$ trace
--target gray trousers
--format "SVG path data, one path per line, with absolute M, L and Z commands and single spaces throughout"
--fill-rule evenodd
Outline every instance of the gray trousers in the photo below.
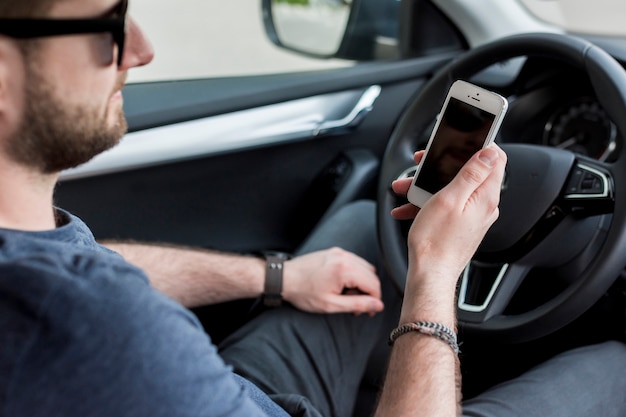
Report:
M 401 300 L 397 291 L 385 276 L 379 253 L 376 226 L 375 203 L 362 201 L 349 205 L 337 213 L 316 230 L 297 253 L 305 253 L 337 245 L 363 257 L 378 267 L 386 310 L 372 318 L 347 314 L 322 315 L 305 313 L 289 307 L 269 310 L 254 318 L 220 344 L 220 353 L 226 362 L 234 367 L 235 372 L 253 382 L 293 416 L 352 417 L 360 383 L 364 376 L 375 384 L 384 374 L 388 350 L 386 339 L 389 332 L 397 323 Z M 465 417 L 512 416 L 568 416 L 626 416 L 626 347 L 618 342 L 609 342 L 566 352 L 540 365 L 515 379 L 492 388 L 463 404 L 463 413 Z M 415 413 L 419 415 L 419 403 Z

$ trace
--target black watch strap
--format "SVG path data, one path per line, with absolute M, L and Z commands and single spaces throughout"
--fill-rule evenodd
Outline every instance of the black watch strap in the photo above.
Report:
M 279 307 L 282 303 L 282 291 L 283 275 L 284 261 L 290 258 L 288 255 L 281 253 L 268 253 L 265 255 L 266 263 L 266 273 L 263 300 L 264 305 L 268 307 Z

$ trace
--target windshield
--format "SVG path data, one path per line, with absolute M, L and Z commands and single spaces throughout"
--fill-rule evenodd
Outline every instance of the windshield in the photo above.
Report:
M 569 32 L 594 35 L 626 36 L 626 26 L 625 22 L 626 12 L 626 1 L 622 0 L 519 0 L 528 10 L 538 18 L 562 28 Z

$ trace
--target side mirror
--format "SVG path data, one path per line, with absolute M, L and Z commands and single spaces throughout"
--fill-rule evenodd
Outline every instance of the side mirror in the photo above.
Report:
M 318 58 L 337 58 L 362 61 L 399 58 L 398 36 L 399 38 L 399 0 L 262 0 L 263 17 L 266 34 L 275 45 L 305 55 Z

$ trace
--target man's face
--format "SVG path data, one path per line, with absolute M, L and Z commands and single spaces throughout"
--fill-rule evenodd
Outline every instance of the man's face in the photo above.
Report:
M 23 110 L 16 131 L 5 142 L 5 149 L 10 157 L 17 162 L 47 174 L 56 172 L 79 165 L 118 143 L 128 127 L 123 112 L 121 89 L 125 81 L 128 68 L 148 63 L 152 57 L 151 48 L 134 22 L 130 21 L 127 33 L 127 48 L 122 65 L 118 67 L 115 59 L 106 61 L 102 57 L 111 56 L 112 40 L 109 34 L 90 34 L 42 38 L 37 40 L 35 46 L 24 51 L 25 81 L 23 88 Z M 106 16 L 107 11 L 115 8 L 118 0 L 60 0 L 51 12 L 51 17 L 74 18 L 89 18 Z M 147 58 L 137 59 L 143 52 Z
M 88 161 L 96 155 L 116 145 L 127 130 L 127 126 L 121 103 L 121 97 L 109 100 L 107 106 L 102 106 L 100 101 L 94 99 L 84 103 L 75 103 L 59 95 L 50 81 L 41 73 L 45 68 L 30 60 L 26 65 L 26 78 L 24 110 L 18 129 L 7 142 L 7 150 L 10 156 L 18 162 L 37 169 L 43 173 L 52 173 L 71 168 Z M 114 97 L 124 84 L 122 78 L 111 89 L 109 98 Z

